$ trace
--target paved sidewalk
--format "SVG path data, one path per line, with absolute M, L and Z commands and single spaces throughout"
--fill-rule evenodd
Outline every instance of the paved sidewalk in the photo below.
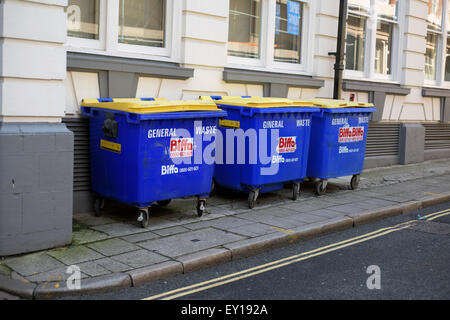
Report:
M 291 188 L 287 187 L 281 191 L 260 195 L 253 210 L 247 208 L 247 196 L 218 189 L 207 202 L 207 214 L 199 218 L 196 214 L 196 202 L 195 198 L 174 200 L 166 207 L 154 206 L 151 210 L 151 216 L 148 229 L 138 227 L 136 210 L 112 203 L 107 203 L 102 217 L 97 218 L 90 213 L 75 215 L 73 225 L 73 241 L 70 246 L 17 256 L 2 258 L 0 262 L 0 290 L 27 298 L 45 299 L 65 295 L 97 292 L 138 285 L 258 253 L 271 248 L 349 228 L 374 220 L 450 200 L 450 159 L 427 162 L 420 164 L 366 170 L 362 175 L 359 190 L 349 190 L 350 177 L 329 180 L 326 194 L 319 197 L 314 195 L 312 183 L 302 182 L 301 195 L 297 201 L 291 201 Z M 66 272 L 70 265 L 79 266 L 81 273 L 81 289 L 73 292 L 67 288 L 66 281 L 71 274 Z

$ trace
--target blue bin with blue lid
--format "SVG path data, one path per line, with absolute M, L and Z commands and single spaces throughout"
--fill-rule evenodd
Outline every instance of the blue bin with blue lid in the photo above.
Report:
M 368 127 L 371 114 L 376 111 L 372 103 L 362 103 L 342 100 L 322 99 L 313 99 L 305 102 L 320 108 L 320 112 L 313 114 L 312 121 L 311 135 L 308 164 L 307 167 L 307 176 L 315 181 L 315 191 L 317 195 L 324 194 L 326 190 L 328 179 L 352 175 L 350 183 L 351 189 L 355 189 L 359 186 L 360 175 L 363 170 Z
M 292 199 L 296 200 L 300 190 L 300 184 L 306 176 L 306 169 L 310 140 L 311 118 L 319 109 L 300 102 L 294 102 L 290 99 L 278 98 L 212 96 L 219 108 L 227 112 L 227 118 L 219 120 L 219 129 L 222 134 L 223 152 L 221 157 L 216 157 L 214 180 L 217 185 L 233 190 L 248 193 L 248 208 L 253 208 L 259 194 L 282 189 L 285 183 L 292 183 Z
M 161 205 L 167 205 L 171 199 L 184 197 L 197 196 L 197 213 L 200 217 L 205 210 L 206 199 L 211 191 L 214 167 L 214 161 L 204 161 L 202 156 L 205 149 L 214 147 L 219 118 L 225 117 L 227 113 L 217 108 L 213 102 L 203 101 L 171 101 L 161 98 L 134 99 L 83 99 L 81 106 L 82 114 L 90 117 L 90 152 L 92 188 L 96 196 L 94 203 L 95 214 L 99 215 L 105 199 L 112 199 L 139 208 L 139 223 L 145 228 L 148 224 L 150 207 L 155 202 Z

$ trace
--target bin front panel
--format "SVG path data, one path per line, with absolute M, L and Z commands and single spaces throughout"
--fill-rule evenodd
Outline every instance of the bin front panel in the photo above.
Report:
M 224 106 L 219 106 L 226 110 L 228 115 L 226 119 L 229 123 L 219 127 L 223 137 L 223 164 L 216 163 L 214 176 L 218 184 L 235 190 L 246 191 L 253 189 L 260 189 L 260 192 L 268 192 L 283 188 L 283 182 L 293 181 L 300 182 L 305 178 L 311 124 L 311 112 L 288 111 L 281 109 L 275 110 L 271 109 L 259 110 L 247 116 L 248 110 L 239 108 L 228 108 Z M 227 135 L 233 136 L 233 143 L 231 146 Z M 246 158 L 238 158 L 241 153 Z M 243 140 L 246 143 L 238 143 Z M 278 132 L 277 137 L 274 130 Z
M 363 168 L 368 127 L 371 112 L 358 111 L 356 112 L 349 112 L 344 109 L 341 109 L 330 112 L 325 111 L 320 114 L 313 114 L 310 145 L 307 172 L 308 177 L 325 179 L 362 173 Z
M 102 196 L 140 207 L 150 206 L 152 202 L 190 196 L 207 196 L 210 192 L 214 167 L 213 162 L 205 162 L 202 156 L 206 148 L 212 149 L 210 144 L 215 145 L 215 134 L 218 124 L 218 117 L 192 117 L 172 119 L 167 117 L 155 120 L 146 120 L 130 122 L 130 118 L 126 113 L 118 112 L 96 111 L 90 121 L 90 138 L 92 178 L 92 189 Z M 106 119 L 113 117 L 117 123 L 118 131 L 117 138 L 107 137 L 102 129 Z M 208 135 L 207 141 L 201 141 Z M 209 153 L 214 155 L 214 151 Z

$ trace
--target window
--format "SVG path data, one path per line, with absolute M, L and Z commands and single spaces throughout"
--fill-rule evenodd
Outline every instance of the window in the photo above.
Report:
M 425 78 L 428 80 L 436 80 L 436 68 L 437 58 L 438 36 L 436 33 L 428 32 L 427 34 L 426 41 L 425 64 Z
M 67 24 L 68 36 L 73 37 L 98 40 L 99 38 L 99 0 L 69 0 L 68 5 L 66 9 L 67 17 Z
M 382 74 L 391 74 L 391 53 L 393 29 L 393 25 L 389 23 L 381 22 L 377 22 L 376 39 L 375 67 L 375 72 Z
M 450 37 L 447 37 L 446 46 L 446 52 L 445 69 L 445 76 L 444 80 L 446 81 L 450 81 Z
M 364 71 L 364 57 L 365 45 L 366 23 L 366 19 L 358 16 L 349 14 L 347 22 L 346 52 L 345 62 L 346 64 L 346 69 L 349 70 Z
M 427 19 L 428 23 L 428 29 L 440 32 L 441 31 L 442 23 L 442 10 L 443 0 L 428 0 L 428 15 Z
M 447 3 L 447 16 L 446 14 L 447 20 L 447 35 L 446 46 L 445 65 L 445 71 L 444 80 L 446 81 L 450 81 L 450 0 Z
M 164 47 L 165 7 L 165 1 L 157 0 L 120 0 L 119 7 L 119 32 L 118 39 L 119 43 L 156 47 Z
M 315 1 L 307 0 L 230 0 L 229 15 L 228 56 L 228 63 L 230 67 L 244 68 L 249 67 L 253 69 L 268 70 L 275 72 L 297 73 L 312 72 L 314 65 L 306 63 L 314 57 L 307 46 L 314 41 L 308 29 L 315 6 Z
M 345 68 L 350 71 L 359 72 L 359 76 L 363 76 L 371 78 L 375 78 L 392 79 L 394 59 L 392 54 L 398 27 L 398 0 L 349 0 L 348 9 L 346 47 Z
M 274 60 L 276 61 L 292 63 L 301 63 L 301 43 L 303 7 L 302 3 L 298 1 L 277 0 L 276 5 L 275 35 L 274 52 Z
M 230 0 L 229 21 L 229 30 L 228 55 L 233 56 L 251 58 L 260 58 L 261 24 L 261 0 Z
M 67 14 L 68 39 L 69 51 L 109 54 L 141 58 L 145 58 L 149 55 L 154 56 L 161 60 L 176 59 L 179 52 L 175 39 L 181 36 L 179 27 L 182 9 L 180 1 L 174 0 L 69 0 L 66 10 Z
M 425 64 L 424 73 L 425 71 L 425 79 L 435 81 L 438 77 L 437 71 L 439 67 L 438 58 L 439 58 L 438 53 L 440 49 L 439 43 L 442 36 L 442 20 L 443 4 L 443 0 L 429 0 L 428 3 L 427 33 L 426 41 Z
M 360 15 L 368 15 L 371 7 L 371 0 L 349 0 L 348 3 L 348 11 Z
M 397 21 L 397 0 L 384 0 L 382 1 L 376 1 L 377 23 L 376 36 L 375 69 L 375 73 L 384 74 L 391 74 L 391 67 L 392 61 L 391 57 L 393 36 L 395 25 Z

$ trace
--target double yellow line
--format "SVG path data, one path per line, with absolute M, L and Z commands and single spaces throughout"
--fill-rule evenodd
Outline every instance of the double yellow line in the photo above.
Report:
M 428 221 L 432 221 L 433 220 L 441 217 L 450 214 L 450 209 L 449 209 L 438 212 L 434 213 L 433 213 L 423 217 L 424 218 Z
M 170 300 L 213 288 L 253 276 L 272 270 L 277 269 L 295 263 L 351 246 L 373 239 L 398 231 L 409 228 L 417 222 L 417 220 L 412 220 L 389 227 L 385 227 L 369 233 L 348 239 L 312 250 L 260 265 L 227 275 L 202 282 L 148 297 L 142 300 L 156 300 L 154 299 Z M 450 214 L 450 209 L 441 211 L 424 216 L 420 219 L 430 221 L 446 215 Z

